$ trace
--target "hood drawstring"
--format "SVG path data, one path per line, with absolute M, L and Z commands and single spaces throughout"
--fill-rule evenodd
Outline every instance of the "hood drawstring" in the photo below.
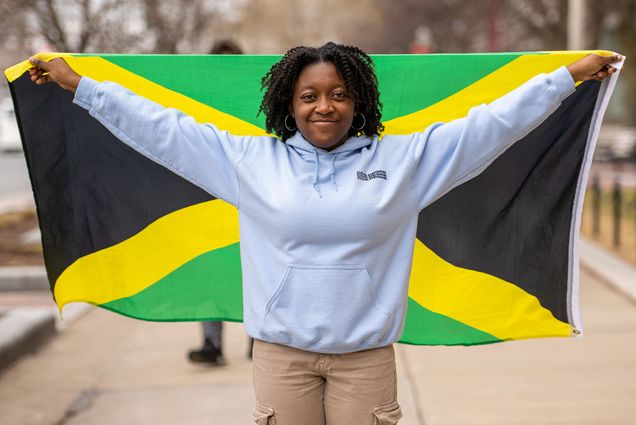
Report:
M 313 151 L 315 159 L 315 165 L 313 186 L 315 190 L 318 194 L 321 199 L 323 196 L 318 184 L 319 176 L 319 156 L 318 151 L 314 149 Z M 332 155 L 331 161 L 331 165 L 330 178 L 333 185 L 335 191 L 338 192 L 338 187 L 336 182 L 335 173 L 335 162 L 337 157 L 340 153 L 336 153 Z
M 333 185 L 336 192 L 338 191 L 338 188 L 335 177 L 335 164 L 336 158 L 338 155 L 338 153 L 334 154 L 333 153 L 332 160 L 331 168 L 331 172 L 330 174 Z
M 315 174 L 314 179 L 313 186 L 315 190 L 318 194 L 320 198 L 322 198 L 322 194 L 318 186 L 319 165 L 319 156 L 317 150 L 314 149 L 313 151 L 315 155 Z

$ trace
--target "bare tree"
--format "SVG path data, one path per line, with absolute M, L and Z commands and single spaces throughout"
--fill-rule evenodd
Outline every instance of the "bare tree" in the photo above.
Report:
M 51 50 L 70 52 L 99 52 L 110 51 L 123 52 L 186 53 L 207 52 L 213 43 L 215 26 L 225 19 L 223 11 L 227 11 L 230 0 L 221 0 L 213 2 L 202 0 L 174 0 L 170 1 L 144 0 L 3 0 L 0 11 L 6 12 L 0 20 L 5 30 L 12 31 L 20 29 L 23 39 L 42 39 Z M 240 8 L 244 1 L 234 2 L 234 9 Z
M 618 118 L 623 124 L 636 125 L 636 69 L 631 62 L 636 56 L 636 0 L 597 0 L 588 2 L 590 10 L 587 24 L 592 35 L 590 48 L 598 48 L 616 50 L 628 57 L 627 65 L 621 73 L 621 78 L 619 82 L 626 94 L 623 98 L 624 104 Z
M 565 20 L 567 13 L 567 0 L 486 0 L 476 1 L 454 0 L 440 0 L 433 2 L 421 0 L 403 0 L 398 7 L 396 3 L 385 0 L 382 5 L 386 16 L 385 41 L 383 48 L 395 51 L 406 51 L 416 28 L 424 26 L 432 33 L 434 51 L 445 52 L 499 51 L 506 50 L 556 50 L 565 48 L 566 38 Z
M 504 50 L 565 50 L 567 45 L 567 0 L 511 0 L 502 3 L 503 13 L 506 36 Z
M 154 42 L 153 52 L 170 53 L 201 51 L 207 52 L 211 46 L 214 23 L 218 20 L 217 11 L 211 7 L 211 2 L 206 2 L 202 0 L 184 0 L 169 2 L 157 0 L 142 0 L 141 5 L 149 33 L 153 36 Z
M 107 24 L 106 18 L 111 16 L 113 12 L 125 6 L 125 0 L 103 0 L 99 1 L 87 0 L 26 0 L 22 2 L 21 8 L 27 13 L 30 35 L 42 37 L 54 50 L 69 52 L 83 52 L 90 51 L 94 46 L 99 34 L 108 33 L 117 27 L 121 28 L 127 24 L 127 19 L 120 20 L 116 27 Z M 121 13 L 118 18 L 125 18 Z
M 24 11 L 20 8 L 21 2 L 18 0 L 3 0 L 0 4 L 0 44 L 3 48 L 0 57 L 0 67 L 4 68 L 9 66 L 24 58 L 23 50 L 24 52 L 28 45 L 28 34 L 26 30 L 26 17 Z
M 387 52 L 407 52 L 417 27 L 427 28 L 430 32 L 432 37 L 433 50 L 443 52 L 464 52 L 478 50 L 483 41 L 485 19 L 485 15 L 489 8 L 489 2 L 482 1 L 440 0 L 434 2 L 418 0 L 404 0 L 398 3 L 388 0 L 383 0 L 380 6 L 385 17 L 384 26 L 379 37 L 377 50 Z

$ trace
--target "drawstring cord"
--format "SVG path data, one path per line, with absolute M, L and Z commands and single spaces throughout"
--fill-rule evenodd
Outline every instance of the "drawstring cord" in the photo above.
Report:
M 319 164 L 319 156 L 317 150 L 314 149 L 315 159 L 315 174 L 314 179 L 313 186 L 315 190 L 318 194 L 320 198 L 322 198 L 322 194 L 318 186 L 318 182 Z
M 335 177 L 335 164 L 336 158 L 338 155 L 338 153 L 337 153 L 332 156 L 331 173 L 331 178 L 334 188 L 337 193 L 338 189 L 338 188 Z
M 319 156 L 318 152 L 314 148 L 315 164 L 315 172 L 314 177 L 313 186 L 315 190 L 318 194 L 321 199 L 323 196 L 318 184 L 319 174 Z M 335 163 L 338 153 L 332 155 L 331 163 L 331 167 L 330 178 L 332 182 L 335 191 L 337 192 L 338 188 L 335 177 Z

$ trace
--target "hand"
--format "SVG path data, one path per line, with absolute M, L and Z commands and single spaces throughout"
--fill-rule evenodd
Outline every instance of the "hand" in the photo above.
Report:
M 617 71 L 617 69 L 609 64 L 619 62 L 624 58 L 620 55 L 616 54 L 609 56 L 603 56 L 596 54 L 591 54 L 567 66 L 575 82 L 579 81 L 594 80 L 601 81 L 603 80 Z
M 31 57 L 29 60 L 34 67 L 29 70 L 29 73 L 32 81 L 39 85 L 49 82 L 54 82 L 64 89 L 74 93 L 81 79 L 81 75 L 77 74 L 62 58 L 56 58 L 49 62 L 41 60 L 35 57 Z

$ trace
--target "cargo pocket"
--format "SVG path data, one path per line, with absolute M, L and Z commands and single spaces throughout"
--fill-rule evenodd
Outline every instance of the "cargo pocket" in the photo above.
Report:
M 253 414 L 253 418 L 255 423 L 259 425 L 276 425 L 276 421 L 274 415 L 274 411 L 272 408 L 268 407 L 257 401 L 256 400 L 256 405 Z
M 402 415 L 400 407 L 396 400 L 389 403 L 381 405 L 375 408 L 374 409 L 374 425 L 393 425 L 397 424 Z

